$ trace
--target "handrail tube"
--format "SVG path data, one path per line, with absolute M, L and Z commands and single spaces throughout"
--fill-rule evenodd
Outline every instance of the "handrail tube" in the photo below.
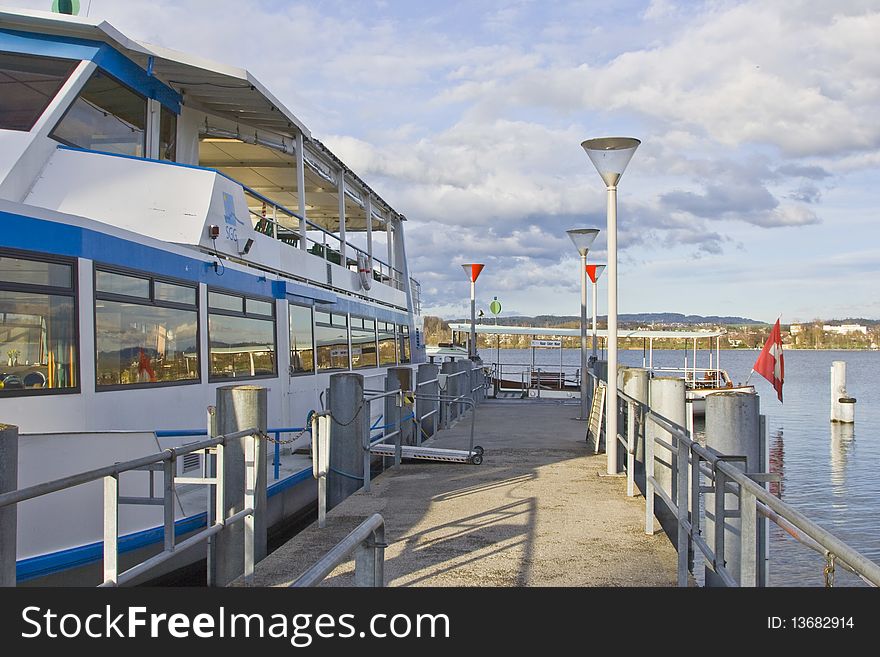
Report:
M 73 475 L 2 494 L 0 494 L 0 507 L 6 506 L 97 480 L 107 476 L 112 476 L 140 468 L 146 465 L 171 460 L 190 453 L 212 447 L 230 440 L 238 439 L 258 432 L 257 428 L 253 428 L 183 446 L 179 448 L 169 448 L 154 454 Z
M 372 537 L 376 546 L 384 545 L 384 519 L 379 513 L 375 513 L 361 523 L 328 552 L 316 563 L 291 584 L 290 587 L 308 587 L 316 585 L 347 559 L 355 550 Z

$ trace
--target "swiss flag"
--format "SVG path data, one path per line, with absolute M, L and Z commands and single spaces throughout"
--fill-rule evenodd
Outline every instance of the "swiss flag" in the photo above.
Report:
M 768 338 L 752 369 L 769 381 L 777 392 L 779 401 L 783 402 L 782 390 L 784 379 L 784 361 L 781 336 L 780 322 L 778 318 Z

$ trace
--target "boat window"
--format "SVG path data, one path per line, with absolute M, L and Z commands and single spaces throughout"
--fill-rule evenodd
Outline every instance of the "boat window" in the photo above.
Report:
M 143 157 L 145 153 L 146 99 L 100 70 L 94 73 L 69 109 L 56 127 L 51 136 L 65 144 L 82 148 L 138 157 Z
M 398 327 L 399 363 L 411 363 L 410 351 L 409 330 L 408 325 L 399 325 Z
M 272 376 L 277 375 L 274 302 L 212 291 L 209 295 L 209 328 L 210 380 L 235 379 Z
M 106 271 L 96 270 L 96 282 L 95 286 L 96 292 L 103 293 L 123 295 L 149 299 L 150 295 L 150 282 L 149 278 L 145 278 L 127 275 Z
M 73 262 L 47 262 L 45 255 L 15 254 L 3 252 L 0 256 L 0 397 L 18 395 L 76 392 L 79 388 L 78 352 L 75 291 L 73 283 L 75 271 Z
M 313 340 L 314 336 L 312 320 L 312 311 L 310 307 L 289 304 L 290 360 L 290 374 L 314 373 L 314 349 Z
M 208 300 L 210 309 L 226 310 L 236 312 L 242 312 L 244 307 L 243 305 L 244 301 L 243 297 L 239 296 L 234 296 L 211 291 Z
M 152 386 L 176 383 L 191 383 L 200 380 L 197 293 L 197 286 L 160 280 L 148 275 L 136 275 L 95 268 L 96 385 L 100 390 L 132 386 Z
M 349 368 L 349 357 L 347 319 L 344 314 L 335 314 L 315 311 L 315 340 L 317 356 L 317 370 L 322 371 Z
M 374 325 L 374 320 L 363 318 L 352 317 L 351 338 L 351 350 L 352 368 L 378 367 L 377 357 L 376 336 Z
M 395 325 L 392 323 L 379 321 L 378 327 L 379 361 L 382 366 L 394 365 L 397 363 L 395 334 Z
M 45 57 L 7 53 L 0 53 L 0 129 L 29 131 L 43 113 L 77 65 L 75 61 Z
M 160 112 L 159 149 L 159 160 L 176 161 L 177 116 L 163 105 Z

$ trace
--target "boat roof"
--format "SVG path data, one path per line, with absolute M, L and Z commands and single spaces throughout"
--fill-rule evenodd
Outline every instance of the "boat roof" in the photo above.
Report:
M 185 97 L 185 104 L 205 112 L 277 137 L 275 141 L 290 141 L 289 148 L 274 150 L 250 143 L 213 143 L 232 140 L 208 140 L 202 144 L 202 158 L 207 166 L 218 169 L 282 206 L 297 209 L 299 191 L 290 172 L 296 165 L 293 144 L 299 132 L 304 138 L 305 182 L 309 208 L 308 219 L 326 230 L 339 230 L 337 182 L 336 170 L 343 170 L 346 180 L 346 223 L 349 230 L 366 230 L 366 195 L 370 199 L 373 229 L 381 229 L 389 215 L 403 222 L 407 218 L 397 211 L 311 133 L 304 123 L 247 70 L 129 38 L 105 20 L 40 11 L 16 9 L 0 6 L 0 25 L 2 29 L 89 40 L 107 44 L 146 70 L 152 57 L 152 72 L 155 77 Z
M 210 112 L 245 122 L 258 128 L 293 137 L 297 129 L 311 139 L 309 129 L 247 70 L 214 62 L 200 57 L 130 39 L 105 20 L 47 12 L 0 7 L 0 24 L 6 29 L 35 32 L 86 39 L 106 43 L 144 68 L 153 56 L 153 73 L 172 87 L 185 90 L 188 102 L 195 101 Z
M 539 327 L 478 324 L 475 331 L 480 334 L 503 335 L 563 336 L 580 336 L 580 328 Z M 725 331 L 717 330 L 683 331 L 675 330 L 630 329 L 618 329 L 618 338 L 676 339 L 704 339 L 713 338 L 725 335 Z M 449 323 L 450 328 L 454 331 L 470 331 L 470 323 Z M 607 330 L 600 328 L 597 332 L 598 337 L 607 338 Z M 588 334 L 592 334 L 592 331 L 588 330 Z

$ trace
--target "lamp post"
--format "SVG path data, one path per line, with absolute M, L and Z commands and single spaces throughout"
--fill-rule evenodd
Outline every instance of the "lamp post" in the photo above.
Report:
M 618 362 L 617 345 L 617 185 L 633 155 L 641 142 L 636 138 L 616 137 L 607 137 L 585 140 L 581 145 L 596 168 L 607 188 L 607 239 L 609 279 L 608 286 L 608 355 L 606 413 L 606 435 L 607 474 L 617 474 L 617 399 L 617 366 Z
M 581 301 L 581 342 L 580 346 L 581 364 L 580 397 L 580 416 L 576 419 L 583 420 L 588 419 L 587 398 L 587 378 L 586 329 L 587 278 L 586 267 L 586 258 L 589 250 L 599 233 L 598 229 L 581 228 L 568 230 L 567 233 L 571 239 L 580 255 Z
M 597 349 L 597 324 L 598 280 L 605 268 L 605 265 L 586 265 L 586 271 L 593 285 L 592 288 L 592 361 L 598 360 Z
M 471 326 L 468 354 L 469 358 L 473 360 L 477 357 L 476 338 L 476 321 L 475 298 L 475 283 L 477 279 L 484 267 L 484 264 L 479 264 L 469 263 L 461 265 L 470 282 Z

